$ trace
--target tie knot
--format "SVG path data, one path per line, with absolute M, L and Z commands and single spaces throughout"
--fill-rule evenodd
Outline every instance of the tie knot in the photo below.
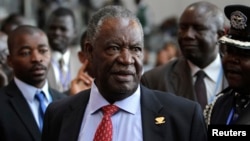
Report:
M 205 77 L 206 75 L 204 71 L 201 70 L 196 73 L 197 78 L 201 78 L 201 79 Z
M 113 105 L 108 105 L 103 107 L 102 106 L 102 110 L 104 114 L 104 117 L 106 115 L 110 116 L 117 112 L 119 108 L 117 106 Z
M 45 98 L 44 94 L 41 90 L 40 92 L 37 92 L 35 96 L 35 97 L 39 102 L 43 102 Z
M 62 57 L 61 60 L 60 58 L 58 62 L 59 62 L 60 69 L 61 68 L 63 68 L 65 63 Z

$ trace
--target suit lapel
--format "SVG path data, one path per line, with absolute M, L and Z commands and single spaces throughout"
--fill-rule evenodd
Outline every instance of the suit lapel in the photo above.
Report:
M 78 101 L 69 106 L 69 109 L 63 118 L 61 132 L 59 132 L 63 135 L 61 135 L 59 140 L 62 141 L 70 141 L 77 140 L 78 138 L 84 114 L 89 98 L 90 94 L 90 91 L 87 91 L 80 95 L 83 97 L 78 98 Z
M 41 134 L 38 127 L 36 122 L 31 111 L 29 106 L 22 94 L 14 82 L 13 80 L 10 85 L 7 88 L 7 93 L 11 98 L 10 97 L 10 102 L 13 107 L 14 111 L 16 111 L 17 114 L 20 119 L 23 123 L 24 125 L 31 134 L 33 136 L 34 140 L 40 140 Z
M 50 63 L 51 66 L 48 70 L 47 79 L 50 87 L 55 89 L 59 89 L 60 87 L 57 83 L 56 81 L 55 72 L 56 71 L 55 68 L 54 68 L 52 63 Z
M 172 88 L 174 88 L 175 89 L 170 91 L 176 94 L 182 94 L 178 96 L 180 96 L 185 97 L 192 100 L 196 100 L 196 96 L 194 95 L 194 91 L 192 83 L 193 83 L 192 80 L 191 71 L 186 60 L 183 58 L 181 58 L 180 61 L 178 61 L 176 65 L 172 71 L 172 72 L 169 79 L 173 81 L 171 81 Z M 183 71 L 184 70 L 186 71 Z
M 58 100 L 63 98 L 66 97 L 67 97 L 67 95 L 63 93 L 61 93 L 57 91 L 53 90 L 55 89 L 49 88 L 49 92 L 52 98 L 52 101 Z
M 141 92 L 142 90 L 141 99 L 141 103 L 142 121 L 143 139 L 144 141 L 161 140 L 163 140 L 164 136 L 161 136 L 165 134 L 163 133 L 165 130 L 167 122 L 165 124 L 164 121 L 167 121 L 167 117 L 164 117 L 161 111 L 163 107 L 160 102 L 157 99 L 152 91 L 142 86 L 141 87 Z

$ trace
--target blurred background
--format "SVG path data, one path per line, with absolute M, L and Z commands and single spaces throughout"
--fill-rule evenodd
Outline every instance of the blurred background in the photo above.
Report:
M 84 9 L 87 5 L 85 4 L 92 3 L 97 3 L 93 5 L 97 6 L 101 6 L 103 2 L 104 3 L 112 3 L 112 1 L 118 1 L 116 0 L 0 0 L 0 18 L 2 18 L 8 14 L 11 13 L 16 12 L 20 12 L 30 19 L 33 20 L 38 17 L 37 12 L 37 10 L 44 6 L 44 3 L 47 3 L 47 6 L 54 1 L 56 1 L 63 4 L 64 6 L 69 5 L 67 6 L 73 7 L 77 9 Z M 197 0 L 144 0 L 150 7 L 151 8 L 153 13 L 154 13 L 154 20 L 155 24 L 160 24 L 165 18 L 175 16 L 179 16 L 186 6 L 194 2 L 199 1 Z M 250 1 L 248 0 L 204 0 L 211 2 L 215 4 L 222 9 L 225 5 L 232 4 L 240 4 L 249 5 L 250 7 Z M 134 2 L 134 0 L 120 0 L 123 4 L 125 6 L 129 9 L 133 11 L 136 11 L 136 6 Z M 88 2 L 91 1 L 93 2 Z
M 185 7 L 194 2 L 196 2 L 199 0 L 0 0 L 0 26 L 3 20 L 7 18 L 10 14 L 17 13 L 23 15 L 25 18 L 25 22 L 30 24 L 39 26 L 41 29 L 44 26 L 46 19 L 50 13 L 50 12 L 60 6 L 68 7 L 72 9 L 77 19 L 77 27 L 80 35 L 86 28 L 87 23 L 90 16 L 97 10 L 103 6 L 111 4 L 116 5 L 121 5 L 129 9 L 135 13 L 140 19 L 144 27 L 145 39 L 145 69 L 148 63 L 150 69 L 157 64 L 156 55 L 160 54 L 161 50 L 165 48 L 171 41 L 171 45 L 175 45 L 178 50 L 178 44 L 176 44 L 176 35 L 178 23 L 178 19 Z M 236 4 L 241 4 L 250 6 L 250 0 L 204 0 L 213 3 L 223 10 L 225 5 Z

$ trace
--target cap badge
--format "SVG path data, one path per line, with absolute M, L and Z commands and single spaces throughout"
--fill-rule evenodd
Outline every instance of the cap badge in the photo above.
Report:
M 246 25 L 247 27 L 246 21 L 247 23 L 247 18 L 243 13 L 239 11 L 236 11 L 232 13 L 231 16 L 230 21 L 231 19 L 231 26 L 236 29 L 242 29 L 240 30 L 245 29 Z

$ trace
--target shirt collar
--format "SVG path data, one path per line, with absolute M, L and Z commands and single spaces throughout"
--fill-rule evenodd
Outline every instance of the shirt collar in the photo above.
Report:
M 32 102 L 34 99 L 34 97 L 37 91 L 40 90 L 38 91 L 43 91 L 45 95 L 46 99 L 48 102 L 51 101 L 50 97 L 48 84 L 47 79 L 45 85 L 40 89 L 39 87 L 39 89 L 22 81 L 16 77 L 14 77 L 14 80 L 17 86 L 22 93 L 25 98 L 27 101 Z
M 218 76 L 220 75 L 220 71 L 222 71 L 222 67 L 221 58 L 219 54 L 218 54 L 215 60 L 212 62 L 206 67 L 202 69 L 205 72 L 208 78 L 210 78 L 212 81 L 217 82 Z M 192 63 L 193 62 L 188 61 L 188 63 L 190 67 L 192 75 L 192 76 L 196 76 L 195 75 L 199 70 L 201 70 L 201 68 L 200 68 Z
M 121 109 L 128 112 L 128 113 L 135 114 L 138 108 L 139 105 L 140 107 L 140 85 L 138 85 L 138 87 L 136 91 L 130 96 L 120 101 L 116 101 L 114 104 L 115 105 Z M 95 84 L 96 83 L 93 83 L 91 88 L 89 104 L 90 106 L 90 111 L 92 115 L 94 113 L 102 107 L 110 104 L 107 100 L 103 98 Z M 128 104 L 129 103 L 131 104 Z
M 70 52 L 69 48 L 63 55 L 61 52 L 55 51 L 52 52 L 52 59 L 56 62 L 57 62 L 61 59 L 63 59 L 64 62 L 67 66 L 69 64 Z

